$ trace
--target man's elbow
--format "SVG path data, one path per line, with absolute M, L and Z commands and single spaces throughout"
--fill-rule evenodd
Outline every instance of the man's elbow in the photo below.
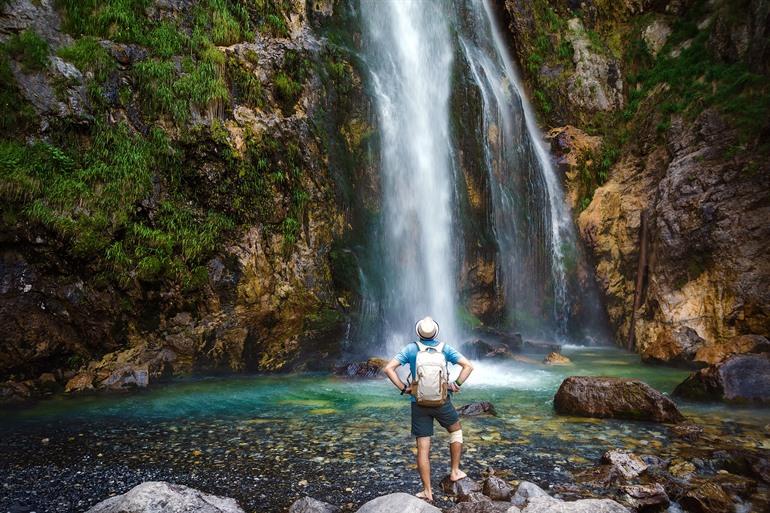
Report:
M 474 366 L 473 365 L 470 361 L 466 361 L 465 363 L 464 361 L 463 367 L 469 371 L 473 371 L 474 370 Z

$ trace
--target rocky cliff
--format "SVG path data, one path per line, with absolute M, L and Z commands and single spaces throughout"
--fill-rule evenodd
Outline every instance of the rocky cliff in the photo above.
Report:
M 343 264 L 353 202 L 341 186 L 361 173 L 357 165 L 339 165 L 362 145 L 360 81 L 339 41 L 332 42 L 333 2 L 317 1 L 240 2 L 231 0 L 94 2 L 12 0 L 0 3 L 0 102 L 0 164 L 2 204 L 0 226 L 0 378 L 18 382 L 3 392 L 23 396 L 56 383 L 74 389 L 140 387 L 159 377 L 193 371 L 281 370 L 322 365 L 337 356 L 354 285 L 341 279 L 332 269 Z M 344 95 L 350 108 L 339 112 L 331 102 Z
M 564 176 L 581 237 L 594 256 L 596 276 L 605 295 L 606 307 L 618 344 L 630 344 L 648 360 L 690 363 L 700 348 L 728 354 L 738 335 L 768 335 L 770 331 L 770 194 L 769 136 L 770 102 L 768 75 L 770 59 L 770 3 L 760 0 L 733 2 L 670 1 L 579 2 L 507 0 L 502 10 L 512 35 L 512 42 L 544 124 L 553 128 L 549 134 Z

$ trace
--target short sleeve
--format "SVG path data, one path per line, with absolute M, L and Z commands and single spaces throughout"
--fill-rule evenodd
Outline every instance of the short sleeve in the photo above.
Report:
M 463 355 L 450 345 L 444 345 L 444 351 L 446 358 L 449 363 L 456 364 L 463 358 Z
M 409 352 L 411 345 L 412 344 L 410 344 L 406 346 L 400 351 L 395 355 L 394 359 L 398 360 L 401 365 L 406 365 L 409 361 Z

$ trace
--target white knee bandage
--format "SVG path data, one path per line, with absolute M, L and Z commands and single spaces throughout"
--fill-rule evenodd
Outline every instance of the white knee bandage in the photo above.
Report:
M 459 430 L 452 432 L 449 433 L 449 443 L 463 443 L 463 438 L 462 429 L 459 429 Z

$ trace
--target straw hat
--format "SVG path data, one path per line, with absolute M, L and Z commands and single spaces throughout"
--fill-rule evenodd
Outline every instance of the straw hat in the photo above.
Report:
M 439 331 L 439 326 L 431 317 L 427 316 L 417 322 L 415 328 L 416 332 L 420 338 L 425 339 L 432 339 L 436 337 Z

